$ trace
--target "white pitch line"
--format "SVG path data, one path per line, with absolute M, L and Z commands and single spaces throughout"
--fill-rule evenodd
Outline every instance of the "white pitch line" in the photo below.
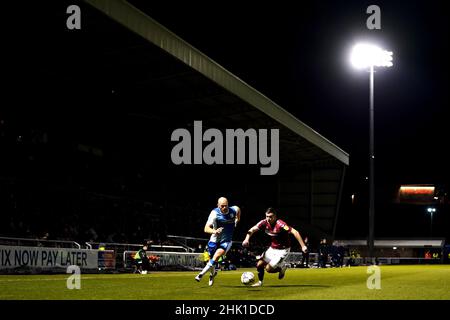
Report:
M 68 279 L 66 278 L 56 278 L 58 279 L 50 278 L 39 278 L 37 279 L 0 279 L 0 282 L 25 282 L 44 281 L 65 281 Z M 107 278 L 89 277 L 85 277 L 81 276 L 81 280 L 102 280 L 106 279 L 108 280 L 115 279 L 113 280 L 124 279 L 137 279 L 141 280 L 142 278 L 137 277 L 133 277 Z

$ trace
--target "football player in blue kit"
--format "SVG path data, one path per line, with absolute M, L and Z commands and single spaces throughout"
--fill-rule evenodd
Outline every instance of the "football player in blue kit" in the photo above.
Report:
M 232 237 L 235 228 L 240 219 L 241 211 L 239 207 L 235 206 L 228 207 L 228 201 L 224 196 L 218 199 L 217 208 L 213 209 L 210 214 L 204 228 L 205 233 L 212 234 L 208 243 L 208 251 L 211 258 L 204 268 L 194 279 L 199 282 L 206 273 L 210 270 L 209 282 L 209 286 L 213 285 L 215 276 L 217 275 L 217 271 L 215 269 L 215 265 L 221 256 L 225 256 L 231 247 L 232 245 Z

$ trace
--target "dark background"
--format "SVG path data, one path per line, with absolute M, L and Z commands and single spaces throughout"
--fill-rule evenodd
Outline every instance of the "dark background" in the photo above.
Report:
M 397 188 L 402 184 L 435 184 L 443 194 L 448 193 L 450 178 L 448 147 L 449 67 L 449 22 L 443 1 L 380 1 L 382 30 L 366 29 L 366 8 L 373 3 L 351 1 L 277 2 L 165 2 L 129 1 L 304 122 L 350 155 L 337 231 L 339 238 L 365 237 L 367 233 L 368 213 L 369 73 L 352 69 L 347 61 L 351 45 L 360 40 L 373 40 L 394 53 L 394 67 L 378 70 L 375 76 L 375 131 L 376 237 L 430 237 L 430 218 L 426 213 L 426 206 L 395 204 Z M 42 223 L 39 232 L 49 228 L 56 217 L 64 216 L 64 226 L 83 225 L 83 230 L 92 225 L 107 225 L 95 212 L 107 210 L 114 226 L 133 219 L 137 225 L 146 224 L 171 202 L 184 205 L 188 198 L 190 210 L 200 210 L 199 218 L 191 220 L 194 235 L 202 235 L 200 228 L 215 200 L 213 194 L 200 195 L 212 201 L 199 203 L 188 193 L 185 198 L 166 199 L 162 204 L 156 199 L 145 199 L 146 192 L 156 195 L 162 188 L 148 180 L 149 166 L 135 158 L 148 157 L 135 150 L 144 142 L 133 121 L 118 129 L 119 119 L 106 108 L 101 93 L 112 88 L 93 80 L 87 85 L 70 78 L 71 71 L 77 68 L 78 56 L 88 56 L 91 46 L 103 46 L 85 37 L 84 26 L 89 26 L 89 16 L 82 18 L 82 31 L 68 31 L 65 26 L 67 2 L 7 4 L 2 22 L 5 55 L 2 63 L 4 72 L 3 107 L 0 113 L 2 136 L 2 211 L 5 215 L 4 231 L 10 223 L 17 229 L 17 215 L 31 225 Z M 96 162 L 95 150 L 73 156 L 73 151 L 95 143 L 106 142 L 110 150 L 129 150 L 116 156 L 116 163 Z M 438 211 L 433 218 L 433 237 L 449 237 L 449 205 L 437 204 Z M 67 79 L 58 79 L 53 70 L 67 70 Z M 105 116 L 111 130 L 98 130 Z M 137 226 L 130 224 L 122 233 L 135 233 Z M 88 122 L 82 118 L 80 109 L 93 115 Z M 108 103 L 115 106 L 125 102 L 110 97 Z M 165 232 L 156 226 L 149 233 Z M 152 212 L 143 219 L 139 212 Z M 114 39 L 114 34 L 104 35 L 110 41 Z M 76 95 L 79 88 L 84 90 L 83 96 Z M 73 236 L 74 231 L 68 230 L 67 237 Z M 241 200 L 235 196 L 231 205 Z M 82 9 L 87 4 L 77 1 Z M 352 205 L 351 194 L 356 194 Z M 64 208 L 63 215 L 57 208 Z
M 352 69 L 348 61 L 350 46 L 359 41 L 373 41 L 387 50 L 394 52 L 394 67 L 375 70 L 375 131 L 376 237 L 399 237 L 430 236 L 430 217 L 426 213 L 426 206 L 414 205 L 399 205 L 394 202 L 401 184 L 434 184 L 443 196 L 448 193 L 450 178 L 448 144 L 450 134 L 448 129 L 449 109 L 449 84 L 450 28 L 444 1 L 314 1 L 298 4 L 291 2 L 246 3 L 230 2 L 213 4 L 205 2 L 178 4 L 179 10 L 171 10 L 171 4 L 146 6 L 141 0 L 131 2 L 284 108 L 350 154 L 350 163 L 345 180 L 345 189 L 337 232 L 338 236 L 366 236 L 366 229 L 351 226 L 364 226 L 368 219 L 369 125 L 369 73 Z M 442 205 L 433 218 L 433 237 L 448 234 L 448 206 Z M 373 3 L 381 8 L 381 30 L 368 30 L 366 9 Z M 351 194 L 355 194 L 355 200 L 352 206 Z

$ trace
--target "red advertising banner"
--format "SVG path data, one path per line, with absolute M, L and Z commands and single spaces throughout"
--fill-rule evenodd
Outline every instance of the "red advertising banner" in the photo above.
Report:
M 435 187 L 428 185 L 404 185 L 400 187 L 398 195 L 398 200 L 400 203 L 421 204 L 433 204 L 435 199 L 434 200 L 435 192 Z

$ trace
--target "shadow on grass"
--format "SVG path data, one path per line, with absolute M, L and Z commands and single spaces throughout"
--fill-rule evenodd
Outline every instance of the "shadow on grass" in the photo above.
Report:
M 263 287 L 254 287 L 242 285 L 237 285 L 231 286 L 225 285 L 222 287 L 234 288 L 238 288 L 247 289 L 251 288 L 252 289 L 269 288 L 281 288 L 296 287 L 300 288 L 307 287 L 328 288 L 332 286 L 324 285 L 320 285 L 308 284 L 302 285 L 289 284 L 285 285 L 263 285 Z

